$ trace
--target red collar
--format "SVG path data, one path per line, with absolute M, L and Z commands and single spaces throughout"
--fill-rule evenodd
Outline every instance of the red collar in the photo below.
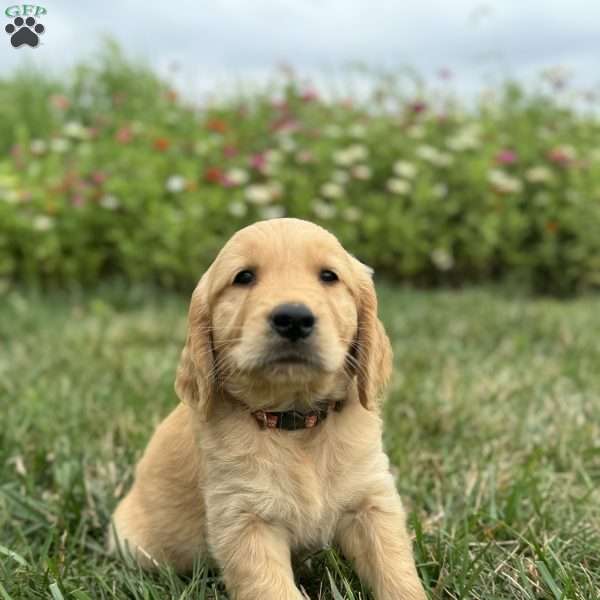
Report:
M 276 429 L 292 431 L 303 429 L 310 429 L 315 427 L 326 419 L 329 409 L 339 412 L 342 406 L 342 401 L 334 401 L 332 400 L 323 408 L 306 412 L 302 412 L 294 410 L 277 412 L 260 410 L 251 413 L 261 428 Z

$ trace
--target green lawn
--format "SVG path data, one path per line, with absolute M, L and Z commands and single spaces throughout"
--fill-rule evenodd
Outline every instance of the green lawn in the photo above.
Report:
M 420 573 L 433 598 L 530 599 L 600 598 L 600 298 L 585 298 L 568 302 L 522 298 L 497 289 L 431 293 L 383 287 L 380 291 L 383 317 L 395 346 L 396 374 L 386 410 L 386 441 L 403 498 L 410 510 Z M 154 576 L 131 570 L 103 554 L 104 534 L 111 510 L 131 480 L 132 470 L 154 426 L 177 402 L 173 389 L 174 370 L 183 343 L 187 298 L 140 288 L 112 287 L 80 295 L 5 293 L 0 299 L 0 599 L 67 598 L 226 598 L 215 575 L 200 565 L 192 578 L 180 578 L 167 571 Z M 319 553 L 299 568 L 301 582 L 313 599 L 368 598 L 334 550 Z

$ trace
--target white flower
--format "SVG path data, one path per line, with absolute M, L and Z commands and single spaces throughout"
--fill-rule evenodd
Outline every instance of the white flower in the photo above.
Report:
M 367 147 L 363 145 L 358 144 L 354 144 L 347 149 L 351 154 L 355 162 L 359 161 L 364 160 L 368 157 L 369 152 Z
M 52 218 L 45 215 L 37 215 L 33 220 L 33 228 L 38 231 L 47 231 L 51 229 L 54 225 L 54 221 Z
M 387 181 L 387 189 L 391 192 L 395 194 L 407 194 L 411 191 L 411 186 L 409 182 L 405 180 L 397 178 L 393 178 Z
M 430 256 L 433 263 L 439 270 L 443 271 L 447 271 L 451 269 L 454 265 L 454 258 L 448 251 L 444 249 L 440 248 L 433 250 Z
M 279 147 L 286 153 L 290 153 L 296 150 L 297 146 L 296 142 L 289 135 L 285 135 L 280 137 L 279 143 Z
M 172 175 L 166 180 L 165 187 L 167 191 L 174 194 L 179 193 L 185 190 L 186 184 L 186 180 L 184 176 L 178 175 Z
M 209 139 L 198 141 L 194 144 L 194 153 L 200 156 L 204 156 L 211 150 L 214 145 L 213 140 Z
M 355 222 L 359 221 L 362 216 L 362 212 L 357 208 L 352 206 L 344 209 L 342 215 L 344 219 L 348 222 Z
M 18 204 L 20 200 L 19 194 L 16 190 L 12 189 L 5 189 L 0 186 L 0 198 L 9 204 Z
M 273 200 L 276 190 L 272 184 L 252 184 L 247 187 L 245 193 L 246 200 L 252 204 L 260 206 L 268 204 Z
M 341 166 L 349 166 L 358 162 L 363 161 L 368 157 L 368 150 L 365 146 L 358 144 L 354 144 L 346 148 L 335 152 L 333 156 L 334 162 Z
M 88 130 L 81 123 L 72 121 L 65 124 L 63 131 L 64 135 L 71 138 L 80 139 L 86 139 L 88 136 Z
M 351 172 L 353 177 L 360 180 L 367 180 L 371 178 L 372 172 L 369 166 L 360 164 L 361 165 L 356 165 L 352 167 Z
M 346 184 L 349 180 L 349 176 L 346 171 L 340 170 L 335 170 L 332 174 L 332 180 L 336 183 L 342 185 Z
M 225 176 L 230 183 L 234 185 L 242 185 L 246 183 L 249 179 L 248 173 L 244 169 L 238 168 L 233 168 L 228 171 Z
M 425 132 L 426 134 L 424 127 L 421 125 L 413 125 L 407 130 L 407 134 L 409 138 L 416 139 L 421 139 L 425 136 Z
M 50 148 L 53 152 L 60 153 L 64 153 L 68 151 L 71 145 L 68 139 L 62 138 L 53 138 L 50 143 Z
M 40 155 L 45 153 L 47 149 L 47 145 L 45 141 L 41 139 L 35 139 L 31 141 L 30 148 L 31 153 L 36 155 Z
M 435 163 L 439 155 L 439 150 L 433 146 L 427 145 L 421 145 L 416 148 L 415 153 L 418 157 L 426 161 L 433 163 Z
M 463 128 L 453 136 L 447 140 L 446 144 L 452 151 L 464 151 L 478 148 L 480 144 L 479 138 L 481 133 L 479 125 L 475 124 L 469 124 Z
M 497 192 L 507 194 L 520 192 L 522 189 L 522 182 L 518 179 L 509 175 L 500 169 L 492 169 L 488 175 L 488 181 Z
M 453 156 L 448 153 L 443 152 L 439 152 L 437 156 L 434 164 L 441 167 L 445 167 L 449 166 L 453 164 L 454 160 Z
M 244 203 L 237 201 L 229 203 L 228 210 L 231 215 L 235 217 L 242 217 L 246 215 L 247 211 L 247 207 Z
M 334 218 L 336 214 L 336 207 L 326 203 L 318 199 L 313 201 L 313 206 L 312 206 L 314 214 L 318 217 L 325 220 Z
M 447 185 L 443 183 L 438 183 L 433 186 L 432 191 L 432 195 L 435 197 L 439 198 L 443 198 L 447 196 L 448 190 Z
M 260 214 L 262 218 L 266 220 L 271 219 L 282 218 L 285 214 L 285 207 L 278 205 L 274 205 L 272 206 L 265 206 L 260 209 Z
M 263 174 L 271 175 L 275 173 L 278 167 L 284 158 L 280 150 L 270 149 L 264 153 L 265 166 L 262 170 Z
M 417 148 L 415 152 L 418 157 L 436 166 L 443 167 L 449 166 L 454 161 L 450 154 L 443 152 L 432 146 L 428 145 L 422 145 Z
M 321 185 L 321 191 L 322 195 L 328 198 L 340 198 L 343 194 L 343 188 L 338 184 L 333 182 L 329 182 Z
M 541 165 L 539 166 L 533 167 L 527 170 L 525 174 L 525 179 L 531 183 L 548 183 L 554 180 L 554 176 L 551 170 L 545 166 Z
M 356 138 L 364 138 L 366 134 L 366 129 L 364 125 L 360 124 L 357 123 L 349 127 L 348 132 L 349 136 Z
M 102 207 L 109 210 L 113 210 L 117 209 L 120 205 L 119 200 L 115 196 L 110 194 L 106 194 L 100 198 L 99 203 Z
M 417 173 L 417 167 L 413 164 L 407 161 L 399 160 L 394 163 L 393 168 L 395 174 L 401 177 L 408 179 L 414 178 Z

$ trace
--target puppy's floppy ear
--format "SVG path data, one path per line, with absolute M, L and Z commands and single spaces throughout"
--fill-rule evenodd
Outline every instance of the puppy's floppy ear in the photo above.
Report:
M 207 289 L 208 285 L 208 271 L 202 278 L 193 293 L 188 316 L 188 325 L 187 340 L 182 352 L 176 375 L 175 388 L 178 397 L 197 411 L 203 420 L 208 419 L 216 391 L 216 376 L 214 372 L 214 356 L 212 340 L 210 314 Z
M 383 326 L 377 315 L 377 299 L 372 278 L 373 270 L 353 258 L 353 260 L 359 283 L 357 303 L 358 307 L 358 330 L 353 346 L 353 367 L 357 377 L 357 383 L 359 398 L 362 405 L 369 410 L 375 410 L 389 380 L 392 372 L 392 351 L 390 343 Z

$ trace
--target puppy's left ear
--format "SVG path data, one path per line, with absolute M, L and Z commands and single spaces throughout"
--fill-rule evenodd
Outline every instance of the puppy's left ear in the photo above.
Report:
M 355 268 L 358 273 L 359 288 L 357 301 L 358 305 L 358 330 L 353 347 L 354 363 L 353 367 L 356 374 L 359 398 L 362 405 L 369 410 L 376 410 L 388 384 L 392 371 L 392 351 L 390 342 L 377 313 L 378 308 L 376 295 L 372 277 L 373 270 L 353 258 Z

